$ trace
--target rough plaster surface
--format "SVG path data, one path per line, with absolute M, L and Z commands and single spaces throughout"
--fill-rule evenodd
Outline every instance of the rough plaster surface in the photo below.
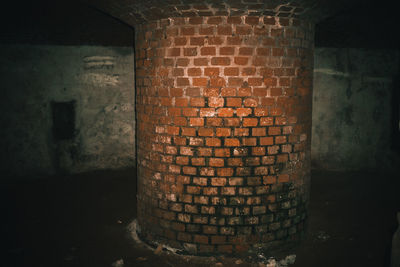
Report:
M 314 89 L 313 95 L 312 160 L 314 167 L 320 168 L 349 170 L 356 169 L 389 168 L 395 165 L 394 159 L 396 158 L 390 148 L 392 140 L 391 133 L 392 92 L 399 76 L 399 55 L 397 51 L 385 50 L 346 49 L 327 48 L 320 48 L 315 50 Z
M 1 129 L 0 133 L 1 159 L 1 172 L 14 175 L 51 174 L 57 172 L 79 172 L 97 169 L 112 169 L 133 166 L 135 157 L 134 131 L 135 127 L 134 108 L 134 57 L 132 48 L 86 46 L 62 46 L 0 45 L 0 75 L 2 81 L 0 115 Z M 51 101 L 62 102 L 76 100 L 76 134 L 73 140 L 55 141 L 52 135 Z

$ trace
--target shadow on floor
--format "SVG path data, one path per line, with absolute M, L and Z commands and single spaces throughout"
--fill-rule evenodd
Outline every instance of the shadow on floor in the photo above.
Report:
M 118 171 L 101 171 L 76 175 L 51 177 L 42 179 L 16 181 L 9 179 L 0 182 L 0 195 L 2 256 L 0 260 L 0 266 L 50 266 L 54 267 L 73 266 L 111 266 L 113 262 L 123 258 L 124 266 L 211 266 L 219 261 L 226 266 L 259 266 L 246 263 L 246 259 L 239 265 L 235 264 L 235 259 L 222 258 L 204 259 L 174 256 L 164 252 L 158 255 L 134 243 L 127 233 L 126 227 L 136 216 L 136 171 L 132 169 Z M 341 172 L 313 171 L 312 175 L 310 212 L 307 238 L 299 246 L 289 253 L 296 253 L 296 261 L 293 267 L 300 266 L 336 267 L 343 266 L 388 266 L 392 235 L 397 225 L 395 214 L 400 208 L 400 180 L 396 174 L 365 172 Z

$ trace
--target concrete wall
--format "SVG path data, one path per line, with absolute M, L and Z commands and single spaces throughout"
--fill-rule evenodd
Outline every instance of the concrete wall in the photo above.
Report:
M 331 48 L 320 48 L 315 50 L 315 58 L 313 104 L 312 151 L 312 160 L 314 168 L 339 169 L 343 170 L 385 168 L 395 167 L 395 155 L 390 149 L 392 141 L 392 124 L 391 119 L 393 90 L 400 90 L 395 82 L 399 75 L 399 53 L 394 50 L 339 49 Z
M 31 175 L 52 174 L 58 172 L 79 172 L 91 170 L 123 168 L 135 165 L 134 58 L 132 48 L 88 46 L 62 46 L 0 45 L 0 54 L 1 101 L 0 108 L 0 155 L 1 159 L 0 170 L 2 174 L 17 175 Z M 345 169 L 385 168 L 397 166 L 396 158 L 390 148 L 392 140 L 391 131 L 392 96 L 396 80 L 399 76 L 399 52 L 388 50 L 317 48 L 315 54 L 312 142 L 312 160 L 314 168 Z M 71 140 L 57 141 L 53 139 L 51 101 L 63 101 L 76 100 L 76 136 Z
M 135 158 L 134 77 L 134 57 L 132 48 L 86 46 L 43 46 L 21 45 L 0 45 L 1 102 L 0 107 L 0 144 L 1 170 L 2 174 L 19 175 L 52 174 L 58 172 L 79 172 L 97 169 L 112 169 L 133 166 Z M 52 128 L 53 121 L 51 107 L 51 101 L 62 102 L 76 100 L 75 109 L 76 114 L 75 125 L 76 130 L 74 139 L 58 141 L 54 139 Z

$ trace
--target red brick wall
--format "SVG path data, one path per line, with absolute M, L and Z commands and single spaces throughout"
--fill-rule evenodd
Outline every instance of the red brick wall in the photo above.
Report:
M 141 227 L 141 236 L 146 240 L 163 242 L 177 248 L 185 248 L 192 253 L 228 253 L 245 251 L 257 242 L 272 247 L 300 239 L 304 229 L 309 184 L 312 74 L 313 28 L 310 24 L 291 18 L 259 17 L 196 17 L 167 19 L 137 27 L 136 38 L 138 177 L 138 220 Z

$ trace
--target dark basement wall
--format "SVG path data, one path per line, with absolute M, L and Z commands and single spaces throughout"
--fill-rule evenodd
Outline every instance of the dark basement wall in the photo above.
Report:
M 357 49 L 341 48 L 316 48 L 314 61 L 315 65 L 314 74 L 312 144 L 312 161 L 314 168 L 345 170 L 394 168 L 398 166 L 398 158 L 396 154 L 391 148 L 394 142 L 392 134 L 393 130 L 392 114 L 393 104 L 397 102 L 392 99 L 394 92 L 399 90 L 398 86 L 399 70 L 399 52 L 395 50 Z
M 28 45 L 0 45 L 0 74 L 2 82 L 0 113 L 0 142 L 1 172 L 10 175 L 19 175 L 52 174 L 58 172 L 78 172 L 101 169 L 114 169 L 134 166 L 135 155 L 134 80 L 134 62 L 133 49 L 128 47 Z M 53 126 L 61 126 L 61 129 L 53 129 Z M 52 109 L 57 109 L 54 118 Z
M 134 166 L 135 157 L 134 78 L 134 60 L 132 48 L 95 46 L 1 45 L 0 71 L 2 82 L 1 126 L 0 139 L 1 172 L 13 175 L 52 174 L 56 172 L 78 172 L 101 169 L 116 169 Z M 344 170 L 395 167 L 395 154 L 391 149 L 393 141 L 391 129 L 392 95 L 394 82 L 399 72 L 399 53 L 394 50 L 348 49 L 343 48 L 316 48 L 315 55 L 312 143 L 312 160 L 314 168 L 340 169 Z M 66 102 L 75 100 L 75 134 L 72 139 L 56 141 L 53 130 L 52 102 Z

